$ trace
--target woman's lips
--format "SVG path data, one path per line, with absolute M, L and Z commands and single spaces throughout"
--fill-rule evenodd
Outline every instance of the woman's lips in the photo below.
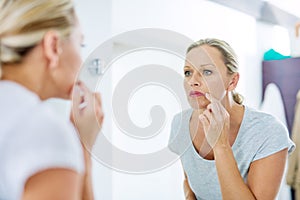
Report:
M 198 91 L 191 91 L 189 94 L 190 97 L 198 97 L 206 95 L 205 94 Z

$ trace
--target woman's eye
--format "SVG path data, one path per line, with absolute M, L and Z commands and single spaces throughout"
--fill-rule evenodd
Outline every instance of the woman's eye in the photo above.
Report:
M 191 75 L 191 71 L 187 71 L 189 70 L 185 71 L 184 70 L 184 75 L 187 77 Z
M 82 43 L 80 44 L 81 48 L 85 48 L 86 46 L 86 44 L 84 43 Z
M 203 75 L 206 75 L 207 76 L 212 74 L 212 71 L 210 70 L 203 70 Z

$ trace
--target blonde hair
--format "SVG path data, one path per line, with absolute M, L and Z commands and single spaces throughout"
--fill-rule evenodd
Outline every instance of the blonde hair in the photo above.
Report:
M 0 78 L 1 76 L 1 65 L 3 64 L 16 63 L 21 62 L 23 57 L 36 45 L 41 41 L 45 33 L 50 30 L 55 30 L 63 37 L 69 36 L 75 23 L 75 14 L 72 0 L 1 0 L 0 3 Z
M 204 45 L 206 45 L 217 48 L 221 53 L 223 56 L 223 61 L 225 65 L 227 68 L 229 74 L 234 74 L 232 73 L 238 72 L 238 64 L 237 57 L 234 51 L 229 44 L 222 40 L 217 39 L 213 38 L 208 38 L 206 39 L 202 39 L 193 43 L 188 47 L 187 52 L 187 53 L 190 51 L 194 48 Z M 243 100 L 244 99 L 242 95 L 234 91 L 233 90 L 232 94 L 234 101 L 239 104 L 242 104 Z

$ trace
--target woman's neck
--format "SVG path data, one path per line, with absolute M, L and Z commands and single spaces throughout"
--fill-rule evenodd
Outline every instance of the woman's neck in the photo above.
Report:
M 5 65 L 3 66 L 2 67 L 2 75 L 1 80 L 13 81 L 25 87 L 29 90 L 35 93 L 42 99 L 43 99 L 43 86 L 41 78 L 40 78 L 38 70 L 31 67 L 29 67 L 21 65 Z

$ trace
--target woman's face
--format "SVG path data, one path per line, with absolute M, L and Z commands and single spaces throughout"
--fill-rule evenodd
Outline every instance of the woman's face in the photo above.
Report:
M 205 109 L 210 102 L 205 96 L 206 92 L 210 94 L 215 98 L 221 101 L 227 93 L 227 89 L 229 85 L 231 77 L 228 73 L 227 69 L 222 58 L 223 57 L 221 53 L 217 48 L 208 46 L 209 45 L 202 45 L 194 48 L 187 53 L 186 58 L 184 70 L 184 86 L 188 100 L 190 104 L 193 109 Z
M 81 29 L 78 23 L 76 23 L 76 25 L 73 30 L 73 31 L 69 37 L 69 38 L 62 40 L 61 50 L 62 50 L 58 64 L 60 68 L 60 69 L 56 75 L 57 77 L 58 82 L 57 87 L 57 91 L 59 91 L 58 97 L 66 99 L 69 99 L 71 95 L 72 89 L 77 77 L 82 61 L 80 54 L 80 50 L 82 45 L 83 39 L 83 37 Z

